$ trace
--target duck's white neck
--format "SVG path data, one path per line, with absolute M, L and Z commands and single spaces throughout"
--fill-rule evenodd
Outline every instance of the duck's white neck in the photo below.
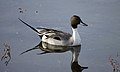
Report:
M 73 29 L 75 28 L 72 28 L 73 34 L 72 35 L 73 41 L 73 45 L 80 45 L 81 43 L 81 39 L 79 34 L 77 28 Z

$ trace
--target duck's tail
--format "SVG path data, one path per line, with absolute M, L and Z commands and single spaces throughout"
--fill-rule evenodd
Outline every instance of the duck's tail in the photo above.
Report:
M 39 34 L 41 34 L 37 29 L 31 26 L 27 23 L 22 20 L 23 19 L 18 18 L 21 22 L 31 28 L 31 29 Z

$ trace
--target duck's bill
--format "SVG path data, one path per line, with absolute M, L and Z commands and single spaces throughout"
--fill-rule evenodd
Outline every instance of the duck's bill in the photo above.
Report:
M 83 26 L 88 26 L 86 23 L 82 23 Z
M 80 21 L 83 26 L 89 26 L 81 20 L 82 21 Z

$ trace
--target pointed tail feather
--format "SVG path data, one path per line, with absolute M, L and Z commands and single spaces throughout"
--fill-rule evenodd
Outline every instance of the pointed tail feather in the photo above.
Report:
M 20 54 L 21 55 L 30 51 L 34 50 L 35 49 L 39 49 L 35 47 L 30 49 L 29 49 L 25 51 Z
M 37 28 L 35 28 L 31 26 L 27 23 L 22 20 L 23 19 L 18 18 L 21 22 L 29 27 L 36 32 L 40 34 L 36 29 Z

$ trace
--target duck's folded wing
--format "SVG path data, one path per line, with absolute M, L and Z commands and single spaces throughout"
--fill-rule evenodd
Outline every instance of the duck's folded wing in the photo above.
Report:
M 53 38 L 58 40 L 62 39 L 63 40 L 68 40 L 72 35 L 66 32 L 60 31 L 58 30 L 45 28 L 38 27 L 36 28 L 39 33 L 43 35 L 45 35 L 49 38 Z

